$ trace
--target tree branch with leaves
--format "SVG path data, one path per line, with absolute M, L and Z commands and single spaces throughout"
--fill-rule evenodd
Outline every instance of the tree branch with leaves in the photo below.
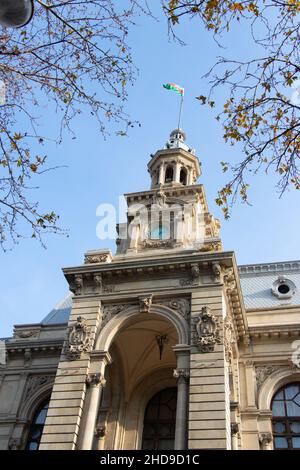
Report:
M 41 241 L 44 232 L 60 232 L 57 215 L 52 211 L 42 211 L 37 201 L 31 202 L 29 196 L 32 192 L 32 184 L 36 185 L 37 176 L 49 169 L 47 156 L 43 155 L 43 145 L 47 136 L 38 134 L 39 119 L 37 115 L 43 102 L 55 105 L 57 122 L 60 122 L 57 141 L 61 143 L 65 130 L 72 132 L 71 125 L 73 118 L 86 109 L 97 119 L 100 133 L 107 134 L 107 122 L 114 121 L 121 127 L 118 132 L 122 135 L 134 124 L 126 114 L 123 107 L 127 97 L 127 85 L 133 83 L 136 73 L 127 39 L 129 30 L 137 14 L 150 14 L 146 4 L 132 0 L 127 0 L 119 3 L 112 0 L 35 0 L 35 13 L 33 19 L 24 29 L 10 29 L 2 28 L 0 32 L 0 84 L 5 90 L 0 111 L 0 243 L 4 249 L 23 236 L 33 236 Z
M 201 104 L 215 105 L 212 96 L 217 88 L 228 89 L 228 96 L 222 110 L 216 117 L 223 125 L 225 141 L 233 145 L 239 143 L 242 147 L 244 157 L 237 163 L 221 162 L 223 171 L 230 173 L 229 180 L 219 192 L 216 202 L 221 206 L 226 218 L 230 216 L 230 210 L 237 197 L 247 203 L 251 176 L 262 170 L 267 172 L 272 171 L 277 175 L 277 186 L 281 196 L 291 186 L 300 190 L 300 80 L 300 25 L 299 20 L 300 0 L 281 1 L 273 0 L 268 1 L 261 0 L 253 1 L 205 0 L 198 2 L 192 1 L 172 0 L 164 3 L 165 12 L 168 16 L 171 31 L 175 34 L 174 29 L 184 16 L 200 19 L 206 29 L 212 32 L 219 42 L 236 21 L 244 28 L 245 24 L 249 25 L 252 39 L 258 51 L 263 51 L 257 58 L 250 57 L 242 61 L 220 57 L 210 71 L 204 76 L 210 80 L 211 89 L 208 96 L 201 95 L 197 97 Z

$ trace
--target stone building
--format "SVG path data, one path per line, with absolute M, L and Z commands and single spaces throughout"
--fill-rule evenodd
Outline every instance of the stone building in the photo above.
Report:
M 106 450 L 135 449 L 300 449 L 300 261 L 237 266 L 234 252 L 223 250 L 219 233 L 220 223 L 209 213 L 203 185 L 196 183 L 201 174 L 201 166 L 194 150 L 188 147 L 184 132 L 178 129 L 172 132 L 166 146 L 152 155 L 148 167 L 151 178 L 151 189 L 125 195 L 128 207 L 128 223 L 118 225 L 117 249 L 115 256 L 107 249 L 86 252 L 83 265 L 62 269 L 71 292 L 40 324 L 15 325 L 13 336 L 1 343 L 7 359 L 0 367 L 0 449 L 102 449 Z

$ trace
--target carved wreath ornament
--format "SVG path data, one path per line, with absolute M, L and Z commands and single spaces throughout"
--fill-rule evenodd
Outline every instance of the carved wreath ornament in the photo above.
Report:
M 209 307 L 205 306 L 202 308 L 199 316 L 193 319 L 192 344 L 197 346 L 200 351 L 201 352 L 205 353 L 214 351 L 215 345 L 221 343 L 220 328 L 219 321 L 211 311 Z
M 66 354 L 70 360 L 80 359 L 82 353 L 89 351 L 90 347 L 90 338 L 89 329 L 86 321 L 82 316 L 78 316 L 76 321 L 69 331 L 67 343 Z

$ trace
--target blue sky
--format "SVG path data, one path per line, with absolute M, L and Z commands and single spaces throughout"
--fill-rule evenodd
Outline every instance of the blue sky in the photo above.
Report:
M 250 191 L 252 206 L 237 205 L 229 221 L 224 221 L 220 210 L 214 202 L 218 190 L 224 181 L 219 162 L 242 158 L 241 150 L 223 143 L 221 126 L 215 119 L 216 112 L 201 106 L 195 97 L 208 91 L 207 79 L 200 79 L 214 62 L 216 56 L 243 57 L 254 53 L 245 28 L 237 27 L 223 39 L 227 48 L 220 50 L 211 36 L 195 21 L 185 21 L 179 31 L 187 46 L 181 46 L 168 39 L 166 21 L 157 8 L 158 21 L 142 18 L 138 20 L 129 37 L 139 74 L 135 83 L 129 90 L 128 113 L 143 125 L 130 131 L 129 137 L 118 137 L 113 134 L 105 142 L 98 131 L 96 123 L 86 110 L 73 123 L 76 139 L 66 135 L 62 145 L 47 144 L 45 149 L 53 165 L 59 164 L 68 166 L 40 177 L 40 189 L 33 196 L 39 199 L 42 207 L 55 210 L 60 216 L 61 225 L 69 230 L 69 237 L 51 235 L 46 238 L 47 250 L 32 240 L 24 240 L 10 252 L 0 252 L 0 271 L 1 275 L 0 306 L 1 318 L 0 337 L 11 336 L 13 325 L 39 322 L 67 292 L 67 284 L 61 271 L 62 267 L 80 265 L 83 261 L 83 255 L 86 250 L 109 247 L 114 252 L 114 242 L 107 240 L 101 241 L 96 236 L 96 207 L 102 203 L 117 204 L 119 196 L 127 192 L 145 190 L 151 186 L 146 167 L 150 155 L 165 144 L 170 132 L 177 124 L 179 96 L 162 88 L 163 83 L 171 81 L 184 86 L 186 91 L 182 119 L 182 126 L 186 132 L 188 144 L 195 148 L 202 165 L 203 173 L 199 181 L 204 184 L 211 212 L 222 221 L 222 241 L 226 250 L 234 250 L 239 264 L 299 259 L 299 192 L 291 191 L 279 200 L 274 188 L 274 177 L 262 175 L 255 178 Z M 57 117 L 53 109 L 44 107 L 41 131 L 53 133 Z M 218 106 L 226 99 L 226 90 L 220 90 L 215 97 Z

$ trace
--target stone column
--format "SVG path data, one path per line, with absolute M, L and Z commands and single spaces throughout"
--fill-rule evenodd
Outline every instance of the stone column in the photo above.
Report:
M 81 436 L 82 436 L 80 448 L 83 450 L 90 450 L 92 449 L 96 428 L 97 417 L 101 398 L 101 394 L 106 382 L 104 378 L 105 370 L 106 366 L 111 363 L 111 357 L 108 352 L 95 351 L 91 353 L 91 370 L 95 369 L 99 371 L 88 374 L 86 382 L 90 389 L 88 407 L 83 425 L 81 431 Z
M 181 165 L 179 161 L 176 161 L 175 166 L 175 177 L 174 181 L 178 183 L 181 181 L 179 181 L 180 179 L 180 173 Z
M 159 168 L 159 181 L 158 179 L 159 184 L 164 184 L 165 171 L 165 167 L 164 162 L 162 162 Z
M 187 448 L 187 434 L 188 430 L 187 427 L 188 421 L 187 417 L 188 411 L 188 397 L 189 391 L 188 387 L 189 371 L 189 361 L 190 347 L 187 345 L 176 345 L 173 349 L 177 357 L 177 367 L 174 371 L 174 376 L 177 380 L 178 384 L 177 393 L 176 425 L 175 432 L 175 450 L 183 450 Z

